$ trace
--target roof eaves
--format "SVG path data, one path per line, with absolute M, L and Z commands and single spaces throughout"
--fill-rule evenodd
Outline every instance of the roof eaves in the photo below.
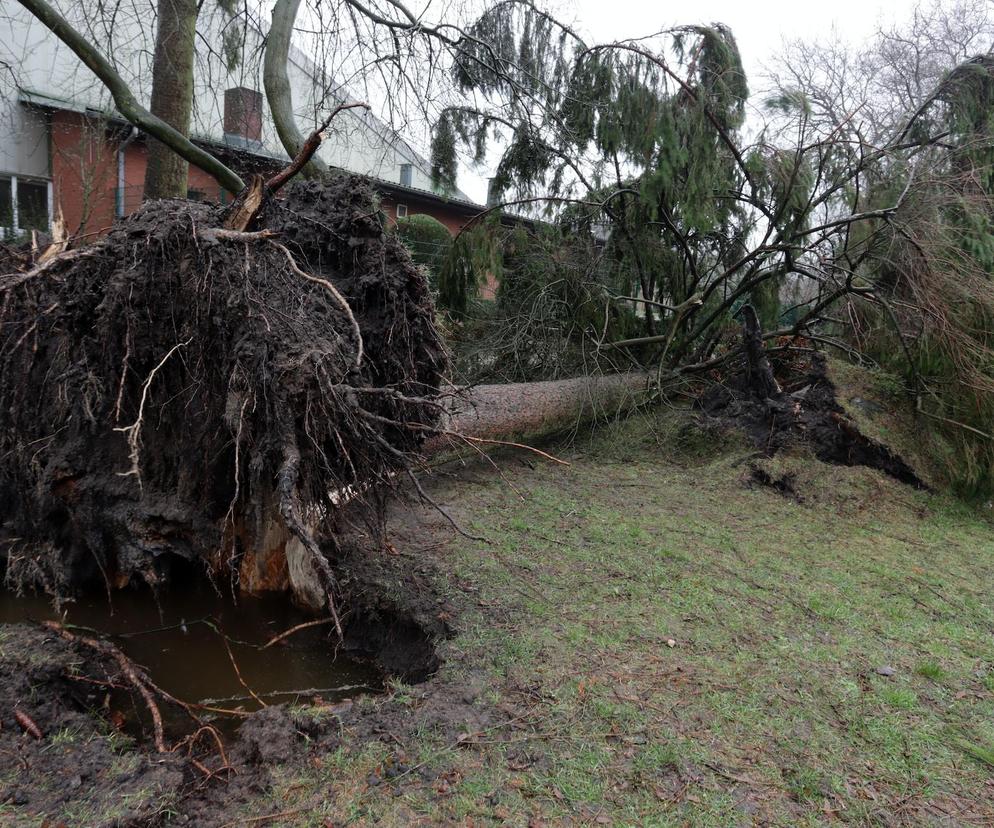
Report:
M 93 116 L 98 116 L 115 123 L 124 124 L 129 122 L 115 109 L 102 109 L 88 106 L 77 101 L 62 99 L 29 90 L 21 90 L 18 95 L 19 102 L 25 105 L 52 110 L 71 112 Z M 190 136 L 190 140 L 197 144 L 223 148 L 270 161 L 279 161 L 286 164 L 286 158 L 269 150 L 261 141 L 254 140 L 230 133 L 224 133 L 223 139 L 194 134 Z

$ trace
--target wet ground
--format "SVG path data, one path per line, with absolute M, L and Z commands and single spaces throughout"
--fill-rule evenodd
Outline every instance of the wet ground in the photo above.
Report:
M 262 707 L 239 680 L 232 657 L 247 687 L 265 703 L 333 701 L 381 689 L 382 677 L 377 669 L 336 652 L 329 624 L 305 629 L 266 649 L 264 645 L 277 635 L 312 618 L 296 610 L 282 597 L 233 599 L 219 595 L 208 583 L 191 589 L 175 590 L 157 601 L 150 591 L 126 590 L 115 593 L 110 605 L 106 594 L 90 595 L 64 605 L 58 614 L 47 597 L 38 595 L 18 597 L 8 592 L 0 592 L 0 624 L 53 619 L 109 637 L 130 659 L 145 668 L 152 682 L 183 701 L 248 711 Z M 178 714 L 165 723 L 181 729 L 188 721 Z
M 446 636 L 447 621 L 457 610 L 434 586 L 434 569 L 400 554 L 355 555 L 347 573 L 348 599 L 340 604 L 345 638 L 337 649 L 329 625 L 301 630 L 282 643 L 261 649 L 274 636 L 310 619 L 287 605 L 286 599 L 232 601 L 218 597 L 208 584 L 185 583 L 157 605 L 150 592 L 115 591 L 111 613 L 105 593 L 72 602 L 58 616 L 46 600 L 0 595 L 0 826 L 86 826 L 90 828 L 167 825 L 236 826 L 275 809 L 268 798 L 278 780 L 302 767 L 320 769 L 343 743 L 396 743 L 414 724 L 406 693 L 384 679 L 420 682 L 439 667 L 434 645 Z M 153 694 L 166 725 L 164 752 L 156 750 L 148 707 L 113 657 L 85 643 L 84 638 L 108 640 L 148 671 L 150 681 L 184 701 L 255 712 L 225 718 L 198 707 L 196 724 L 159 693 Z M 471 693 L 460 688 L 432 694 L 433 719 L 423 726 L 453 741 L 464 726 L 486 727 L 474 712 Z M 381 777 L 430 773 L 428 768 L 399 757 Z M 57 618 L 76 636 L 69 640 L 36 622 Z M 225 640 L 246 684 L 269 705 L 262 710 L 238 680 Z M 419 706 L 425 704 L 430 691 L 418 689 Z

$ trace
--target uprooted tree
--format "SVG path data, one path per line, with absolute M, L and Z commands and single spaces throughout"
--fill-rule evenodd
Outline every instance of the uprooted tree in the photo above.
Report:
M 90 568 L 111 583 L 139 577 L 154 583 L 167 576 L 172 554 L 201 560 L 250 589 L 257 583 L 290 585 L 308 604 L 334 606 L 332 572 L 320 542 L 332 538 L 343 501 L 371 499 L 408 473 L 424 437 L 447 430 L 442 391 L 446 360 L 425 278 L 396 238 L 385 233 L 368 190 L 355 179 L 328 175 L 313 155 L 328 120 L 306 139 L 295 124 L 286 75 L 288 44 L 300 3 L 278 0 L 265 50 L 265 84 L 279 135 L 293 161 L 281 175 L 248 186 L 227 166 L 144 109 L 111 64 L 42 0 L 22 0 L 107 85 L 124 116 L 240 195 L 229 209 L 166 202 L 151 204 L 94 245 L 63 250 L 63 241 L 3 278 L 0 401 L 0 505 L 6 520 L 8 573 L 58 592 L 69 567 Z M 774 338 L 858 350 L 833 313 L 856 302 L 882 309 L 905 335 L 879 264 L 893 262 L 887 240 L 904 239 L 931 269 L 943 260 L 901 221 L 913 199 L 935 181 L 925 172 L 990 170 L 982 149 L 991 132 L 979 104 L 989 100 L 990 64 L 977 60 L 938 80 L 933 94 L 882 137 L 858 142 L 811 130 L 803 96 L 786 89 L 779 102 L 785 119 L 801 118 L 794 143 L 766 134 L 749 146 L 739 136 L 747 89 L 733 38 L 722 26 L 665 31 L 655 39 L 592 46 L 529 2 L 504 0 L 467 26 L 427 22 L 393 1 L 375 7 L 346 0 L 343 16 L 375 54 L 377 71 L 406 71 L 396 56 L 424 54 L 448 64 L 452 101 L 440 116 L 433 153 L 439 182 L 452 184 L 458 145 L 483 158 L 495 134 L 507 138 L 495 182 L 513 203 L 551 204 L 566 233 L 578 238 L 606 225 L 605 271 L 583 280 L 584 313 L 603 300 L 604 318 L 562 329 L 589 342 L 597 364 L 607 356 L 651 369 L 657 386 L 714 367 L 741 352 L 725 334 L 738 307 L 749 301 L 753 345 Z M 528 389 L 538 411 L 590 393 L 578 382 L 549 395 Z M 627 318 L 643 330 L 620 341 L 607 336 L 627 328 L 607 325 L 616 306 L 642 308 Z M 451 262 L 444 282 L 455 291 L 471 280 Z M 795 308 L 779 303 L 790 285 L 799 289 Z M 300 172 L 315 180 L 286 186 L 283 200 L 272 197 Z M 951 204 L 929 214 L 947 220 L 959 215 Z M 554 302 L 557 312 L 570 312 L 568 299 Z M 606 383 L 613 393 L 631 382 Z
M 439 389 L 446 363 L 445 349 L 435 330 L 427 285 L 398 241 L 382 230 L 364 182 L 345 176 L 324 184 L 291 184 L 284 199 L 267 201 L 251 231 L 225 230 L 221 208 L 154 201 L 103 239 L 9 278 L 3 288 L 2 416 L 0 494 L 8 538 L 8 577 L 59 592 L 88 572 L 124 583 L 135 576 L 154 584 L 166 577 L 172 556 L 209 562 L 214 571 L 240 578 L 243 589 L 292 587 L 318 607 L 332 590 L 331 574 L 315 540 L 337 501 L 353 489 L 391 483 L 424 436 L 404 423 L 435 424 Z M 327 593 L 315 601 L 315 582 Z
M 862 361 L 877 360 L 907 380 L 907 391 L 931 432 L 942 433 L 951 476 L 965 493 L 988 496 L 994 486 L 994 439 L 989 426 L 994 398 L 990 334 L 992 267 L 991 247 L 994 60 L 987 4 L 964 0 L 948 13 L 938 4 L 916 11 L 911 24 L 879 32 L 867 49 L 818 52 L 807 62 L 788 55 L 790 71 L 776 77 L 764 127 L 751 140 L 740 133 L 747 90 L 734 39 L 725 27 L 680 27 L 633 41 L 594 45 L 529 2 L 498 2 L 465 31 L 451 73 L 461 95 L 440 116 L 433 146 L 436 175 L 451 184 L 459 148 L 480 160 L 494 144 L 500 148 L 494 184 L 510 206 L 542 205 L 568 245 L 597 233 L 606 241 L 575 257 L 569 278 L 529 279 L 527 293 L 507 291 L 508 309 L 483 321 L 510 361 L 543 345 L 543 332 L 569 331 L 575 343 L 571 364 L 616 364 L 620 356 L 657 371 L 661 386 L 738 355 L 737 314 L 746 302 L 756 310 L 765 341 L 777 340 L 781 349 L 827 348 Z M 434 30 L 420 21 L 414 27 L 390 2 L 377 7 L 396 29 L 422 34 Z M 635 306 L 643 334 L 620 336 Z
M 212 578 L 229 578 L 244 590 L 290 588 L 305 604 L 335 612 L 334 577 L 323 543 L 333 539 L 342 504 L 363 500 L 377 507 L 384 490 L 410 474 L 418 449 L 427 437 L 447 430 L 443 383 L 448 357 L 437 330 L 427 280 L 396 236 L 386 231 L 368 185 L 356 177 L 328 175 L 313 159 L 324 130 L 340 110 L 360 104 L 342 101 L 308 138 L 281 122 L 291 161 L 283 171 L 245 186 L 237 173 L 143 106 L 116 67 L 44 0 L 26 0 L 25 4 L 110 89 L 120 114 L 239 196 L 228 208 L 172 201 L 154 201 L 86 247 L 60 236 L 45 250 L 8 251 L 0 280 L 0 507 L 4 564 L 10 584 L 40 587 L 59 597 L 84 580 L 104 580 L 109 588 L 138 580 L 156 586 L 169 578 L 172 563 L 180 559 L 206 563 Z M 296 8 L 290 3 L 267 44 L 267 83 L 278 95 L 286 75 L 286 40 Z M 319 180 L 289 184 L 301 172 Z M 612 383 L 612 394 L 632 383 Z

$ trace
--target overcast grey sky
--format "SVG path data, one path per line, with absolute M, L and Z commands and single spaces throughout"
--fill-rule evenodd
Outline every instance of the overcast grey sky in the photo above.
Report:
M 869 36 L 880 23 L 886 24 L 909 18 L 917 3 L 912 0 L 753 0 L 692 0 L 688 2 L 671 3 L 646 0 L 574 0 L 570 2 L 552 0 L 552 5 L 563 19 L 573 19 L 581 34 L 590 41 L 604 42 L 642 36 L 679 24 L 720 22 L 729 26 L 737 40 L 752 90 L 760 90 L 762 67 L 779 50 L 784 39 L 824 37 L 834 28 L 846 39 L 857 43 Z M 484 200 L 486 193 L 485 177 L 461 169 L 460 185 L 473 199 Z
M 562 14 L 575 17 L 580 28 L 593 39 L 600 41 L 637 37 L 676 24 L 721 22 L 729 26 L 737 39 L 748 73 L 755 76 L 761 63 L 777 50 L 783 38 L 816 37 L 829 33 L 833 27 L 849 39 L 858 40 L 870 34 L 879 22 L 891 22 L 908 17 L 916 4 L 911 0 L 730 0 L 694 0 L 680 3 L 650 2 L 643 0 L 576 0 L 559 4 Z

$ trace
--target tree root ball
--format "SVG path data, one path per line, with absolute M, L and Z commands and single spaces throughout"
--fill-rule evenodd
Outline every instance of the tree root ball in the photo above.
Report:
M 96 242 L 26 271 L 0 277 L 0 541 L 8 582 L 61 594 L 90 579 L 120 586 L 138 578 L 155 586 L 167 578 L 175 557 L 205 562 L 213 573 L 227 573 L 245 589 L 285 588 L 291 577 L 282 551 L 288 544 L 315 555 L 320 537 L 333 535 L 340 505 L 358 496 L 375 503 L 439 419 L 439 387 L 448 363 L 425 276 L 385 225 L 368 186 L 361 179 L 343 175 L 323 182 L 297 182 L 266 204 L 250 233 L 225 232 L 222 207 L 175 201 L 151 202 Z M 330 591 L 330 570 L 314 557 L 305 567 L 317 568 L 321 586 Z

